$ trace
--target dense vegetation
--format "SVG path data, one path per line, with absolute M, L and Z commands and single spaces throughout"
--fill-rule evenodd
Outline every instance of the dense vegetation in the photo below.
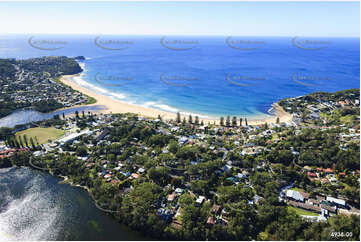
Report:
M 317 165 L 328 167 L 333 161 L 341 168 L 347 167 L 352 170 L 357 152 L 356 146 L 353 154 L 342 155 L 343 151 L 328 150 L 337 145 L 336 130 L 326 131 L 317 131 L 304 128 L 300 134 L 295 135 L 293 128 L 283 129 L 278 132 L 279 136 L 286 138 L 276 144 L 265 144 L 270 150 L 254 157 L 248 155 L 241 157 L 232 152 L 229 156 L 237 167 L 255 167 L 259 160 L 268 160 L 273 164 L 273 175 L 263 169 L 257 169 L 250 174 L 251 187 L 241 183 L 235 185 L 225 178 L 235 172 L 226 172 L 222 175 L 216 175 L 216 171 L 225 164 L 222 160 L 223 152 L 217 154 L 197 145 L 180 146 L 172 135 L 156 132 L 165 125 L 161 123 L 144 123 L 131 120 L 119 120 L 104 128 L 111 144 L 103 143 L 92 148 L 90 160 L 100 165 L 89 167 L 76 156 L 86 156 L 89 151 L 85 144 L 97 144 L 96 138 L 85 136 L 75 145 L 64 145 L 63 150 L 68 151 L 58 157 L 50 154 L 32 159 L 35 164 L 49 169 L 55 175 L 66 175 L 73 183 L 88 187 L 92 197 L 101 208 L 113 211 L 111 215 L 120 222 L 157 239 L 196 240 L 352 240 L 358 239 L 360 227 L 359 217 L 353 215 L 349 217 L 339 215 L 331 218 L 325 222 L 311 222 L 304 220 L 294 211 L 287 208 L 286 204 L 278 200 L 278 193 L 282 186 L 293 182 L 313 194 L 323 193 L 327 188 L 320 185 L 318 193 L 314 186 L 292 161 L 297 163 L 317 161 Z M 196 203 L 192 193 L 184 193 L 178 199 L 182 212 L 180 218 L 182 225 L 182 230 L 173 229 L 167 222 L 156 215 L 159 204 L 163 202 L 169 194 L 166 184 L 182 187 L 188 184 L 196 194 L 205 195 L 212 198 L 201 205 Z M 146 175 L 137 180 L 130 181 L 120 173 L 115 177 L 120 181 L 116 186 L 97 176 L 103 169 L 104 160 L 108 160 L 107 167 L 114 167 L 118 160 L 125 161 L 126 169 L 133 173 L 140 165 L 148 169 Z M 211 226 L 205 222 L 211 214 L 212 203 L 221 205 L 225 210 L 228 225 L 216 224 Z M 12 157 L 0 160 L 1 166 L 20 165 L 28 165 L 29 154 L 17 153 Z M 96 120 L 93 115 L 87 117 L 77 115 L 77 126 L 81 127 Z M 306 147 L 320 157 L 308 160 L 309 153 L 303 154 L 302 147 Z M 301 152 L 298 160 L 289 150 L 290 145 Z M 256 195 L 261 198 L 258 204 L 247 202 Z M 230 145 L 219 140 L 209 142 L 219 146 Z M 333 158 L 340 152 L 340 156 L 350 156 L 350 160 Z M 10 129 L 1 129 L 0 135 L 5 136 L 9 134 Z M 358 185 L 358 181 L 343 181 L 353 187 Z M 198 175 L 199 179 L 187 182 L 192 174 Z M 341 237 L 333 236 L 338 231 L 349 234 Z M 258 145 L 265 143 L 264 139 L 253 140 Z M 123 190 L 131 185 L 135 188 L 127 193 Z M 186 124 L 185 131 L 192 133 L 192 127 Z M 174 168 L 187 171 L 182 176 Z M 197 164 L 191 165 L 192 160 L 203 160 Z M 147 150 L 141 149 L 142 144 L 151 148 Z M 162 152 L 167 146 L 169 153 Z M 75 152 L 74 156 L 67 152 Z
M 204 223 L 209 215 L 210 206 L 208 202 L 199 207 L 189 194 L 183 194 L 179 199 L 179 204 L 183 208 L 182 215 L 183 229 L 179 231 L 169 227 L 165 222 L 155 215 L 156 211 L 155 204 L 166 194 L 159 185 L 145 181 L 137 181 L 135 188 L 125 197 L 117 196 L 117 188 L 96 178 L 97 169 L 86 169 L 80 161 L 71 155 L 65 155 L 55 159 L 51 155 L 44 158 L 49 167 L 58 168 L 51 171 L 55 174 L 67 174 L 75 183 L 88 186 L 93 197 L 101 205 L 118 212 L 111 215 L 118 220 L 128 225 L 132 228 L 158 239 L 197 240 L 316 240 L 357 240 L 360 230 L 359 217 L 355 216 L 348 217 L 344 216 L 336 216 L 325 222 L 308 222 L 300 218 L 296 213 L 287 210 L 286 206 L 279 202 L 276 194 L 277 186 L 275 182 L 270 179 L 264 180 L 266 176 L 259 173 L 255 178 L 255 183 L 262 187 L 262 202 L 257 206 L 251 205 L 246 202 L 252 195 L 252 191 L 241 186 L 219 186 L 220 197 L 216 199 L 219 204 L 225 204 L 233 199 L 244 201 L 233 204 L 228 214 L 229 222 L 226 227 L 218 224 L 211 227 Z M 29 154 L 18 153 L 12 157 L 0 160 L 0 167 L 15 165 L 28 165 Z M 332 232 L 347 232 L 353 236 L 331 237 Z M 119 185 L 120 187 L 127 185 L 123 183 Z M 154 181 L 161 182 L 161 178 Z
M 66 91 L 65 87 L 62 83 L 56 82 L 56 85 L 49 80 L 53 80 L 62 75 L 68 75 L 80 73 L 82 70 L 78 63 L 73 58 L 61 57 L 42 57 L 23 60 L 7 59 L 0 59 L 0 85 L 2 88 L 2 92 L 0 92 L 0 118 L 9 115 L 15 110 L 28 107 L 32 107 L 36 110 L 42 112 L 48 112 L 65 106 L 58 102 L 55 97 L 61 92 L 65 93 Z M 88 103 L 93 103 L 95 101 L 89 98 Z M 69 92 L 74 92 L 68 86 Z M 38 90 L 34 88 L 38 86 Z
M 11 59 L 0 59 L 0 79 L 5 79 L 9 78 L 10 79 L 15 77 L 16 70 L 13 65 L 15 62 L 15 60 Z
M 56 56 L 52 57 L 53 56 L 47 56 L 49 57 L 27 59 L 19 61 L 21 66 L 27 71 L 38 72 L 36 73 L 47 72 L 53 77 L 61 75 L 70 75 L 80 73 L 82 70 L 78 63 L 72 58 L 69 58 L 64 56 L 60 57 Z
M 51 99 L 49 100 L 42 100 L 33 104 L 35 110 L 41 112 L 45 113 L 48 112 L 58 109 L 63 107 L 63 105 L 55 100 Z
M 359 209 L 360 205 L 359 176 L 355 171 L 359 168 L 359 137 L 351 136 L 349 128 L 356 126 L 354 120 L 349 127 L 329 125 L 325 128 L 277 125 L 271 128 L 266 124 L 256 128 L 248 127 L 208 127 L 202 130 L 198 122 L 168 122 L 139 119 L 136 115 L 126 114 L 105 115 L 98 119 L 97 115 L 76 113 L 74 118 L 63 120 L 58 116 L 54 119 L 38 123 L 46 127 L 58 124 L 64 128 L 68 121 L 80 129 L 91 129 L 95 134 L 81 136 L 77 142 L 63 144 L 60 151 L 59 146 L 52 152 L 46 152 L 41 156 L 34 156 L 29 153 L 16 152 L 13 156 L 0 159 L 0 167 L 30 165 L 29 160 L 33 164 L 55 175 L 67 176 L 69 181 L 87 188 L 97 207 L 110 213 L 116 220 L 157 239 L 168 240 L 358 240 L 360 233 L 359 215 L 336 215 L 323 222 L 312 222 L 301 217 L 295 209 L 290 209 L 285 202 L 279 200 L 280 189 L 292 183 L 295 188 L 304 190 L 312 197 L 329 195 L 337 197 L 341 195 L 346 198 L 351 205 Z M 345 173 L 345 177 L 340 176 L 337 184 L 325 183 L 310 180 L 304 170 L 305 165 L 320 168 L 333 168 L 336 174 Z M 6 140 L 7 145 L 19 148 L 27 146 L 33 150 L 41 149 L 38 144 L 31 145 L 13 138 L 13 129 L 1 128 L 0 139 Z M 176 228 L 171 225 L 171 218 L 165 215 L 159 216 L 158 209 L 163 207 L 181 213 L 176 217 L 182 228 Z M 214 224 L 207 222 L 210 217 L 216 217 L 212 206 L 218 204 L 221 208 L 222 220 Z M 181 188 L 185 191 L 173 201 L 169 201 L 169 195 L 173 194 L 175 188 Z M 144 173 L 136 178 L 130 179 L 130 175 L 138 172 L 140 168 L 144 168 Z M 112 170 L 112 178 L 106 179 L 103 174 Z M 198 203 L 195 199 L 203 196 L 207 198 L 203 203 Z M 190 142 L 182 142 L 182 137 L 192 137 Z M 197 135 L 204 135 L 204 139 L 196 139 Z M 121 165 L 121 172 L 114 172 Z M 345 112 L 342 107 L 338 112 Z M 231 163 L 232 169 L 226 168 Z

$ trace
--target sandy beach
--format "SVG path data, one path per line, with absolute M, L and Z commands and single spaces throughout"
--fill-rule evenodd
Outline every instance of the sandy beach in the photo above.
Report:
M 99 112 L 106 113 L 135 113 L 141 116 L 146 117 L 157 118 L 159 114 L 163 120 L 176 120 L 176 113 L 167 112 L 163 111 L 131 104 L 113 99 L 107 96 L 101 95 L 78 84 L 71 79 L 77 75 L 65 75 L 60 79 L 64 84 L 69 86 L 76 90 L 81 92 L 96 99 L 97 101 L 96 103 L 88 106 L 98 105 L 102 105 L 108 108 Z M 257 125 L 267 123 L 276 123 L 276 121 L 278 116 L 281 122 L 287 122 L 291 120 L 291 115 L 283 110 L 283 108 L 276 103 L 272 105 L 275 111 L 275 115 L 273 116 L 266 117 L 262 119 L 253 119 L 247 117 L 248 121 L 248 125 Z M 211 118 L 210 119 L 200 118 L 200 121 L 203 120 L 204 124 L 213 123 L 219 124 L 220 120 L 219 119 Z M 181 118 L 185 117 L 188 122 L 188 115 L 181 115 Z

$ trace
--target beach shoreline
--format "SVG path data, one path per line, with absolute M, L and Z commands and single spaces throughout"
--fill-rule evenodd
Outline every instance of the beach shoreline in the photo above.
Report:
M 73 78 L 81 76 L 81 73 L 73 75 L 63 75 L 59 80 L 64 84 L 69 86 L 73 89 L 96 99 L 95 104 L 81 105 L 79 106 L 93 106 L 98 105 L 105 106 L 107 109 L 97 111 L 103 113 L 133 113 L 143 117 L 154 118 L 158 118 L 159 115 L 163 120 L 176 120 L 177 114 L 133 104 L 128 103 L 123 101 L 116 100 L 110 97 L 97 93 L 94 91 L 80 85 L 73 80 Z M 292 116 L 288 113 L 277 103 L 273 103 L 272 107 L 275 111 L 273 116 L 266 117 L 259 119 L 254 119 L 247 117 L 248 125 L 258 125 L 266 123 L 276 123 L 279 116 L 279 122 L 288 122 L 292 120 Z M 219 125 L 220 121 L 220 118 L 207 118 L 199 117 L 200 123 L 203 119 L 204 124 L 215 124 Z M 185 115 L 181 114 L 182 121 L 184 116 L 188 122 L 189 115 Z M 239 120 L 236 121 L 239 123 Z

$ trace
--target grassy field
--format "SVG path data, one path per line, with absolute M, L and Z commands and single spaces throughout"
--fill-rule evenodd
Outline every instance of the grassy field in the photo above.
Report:
M 26 135 L 28 140 L 29 146 L 30 144 L 30 138 L 31 136 L 34 140 L 35 143 L 35 138 L 36 136 L 39 143 L 40 144 L 47 143 L 49 139 L 54 140 L 60 137 L 64 134 L 64 131 L 62 130 L 51 127 L 49 128 L 44 128 L 39 127 L 35 128 L 32 128 L 21 131 L 16 133 L 16 137 L 21 136 L 22 139 L 24 135 Z
M 87 105 L 94 104 L 98 101 L 93 97 L 89 96 L 85 94 L 82 95 L 85 95 L 88 99 L 88 100 L 85 104 Z
M 293 187 L 294 188 L 290 188 L 290 190 L 298 191 L 299 192 L 303 192 L 303 190 L 302 189 Z
M 317 213 L 308 211 L 300 208 L 296 208 L 291 206 L 287 206 L 287 209 L 290 211 L 295 211 L 297 214 L 301 216 L 301 215 L 312 216 L 319 216 L 319 214 Z

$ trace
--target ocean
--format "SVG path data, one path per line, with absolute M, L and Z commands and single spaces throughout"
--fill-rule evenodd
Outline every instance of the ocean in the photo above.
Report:
M 300 96 L 319 91 L 331 92 L 360 87 L 360 45 L 359 38 L 256 37 L 227 36 L 223 37 L 175 36 L 139 36 L 41 35 L 2 35 L 0 39 L 0 58 L 27 58 L 53 55 L 74 56 L 85 56 L 85 60 L 80 61 L 85 70 L 81 76 L 73 79 L 79 84 L 99 93 L 125 102 L 175 113 L 192 114 L 207 118 L 229 115 L 256 119 L 268 115 L 272 104 L 284 98 Z

